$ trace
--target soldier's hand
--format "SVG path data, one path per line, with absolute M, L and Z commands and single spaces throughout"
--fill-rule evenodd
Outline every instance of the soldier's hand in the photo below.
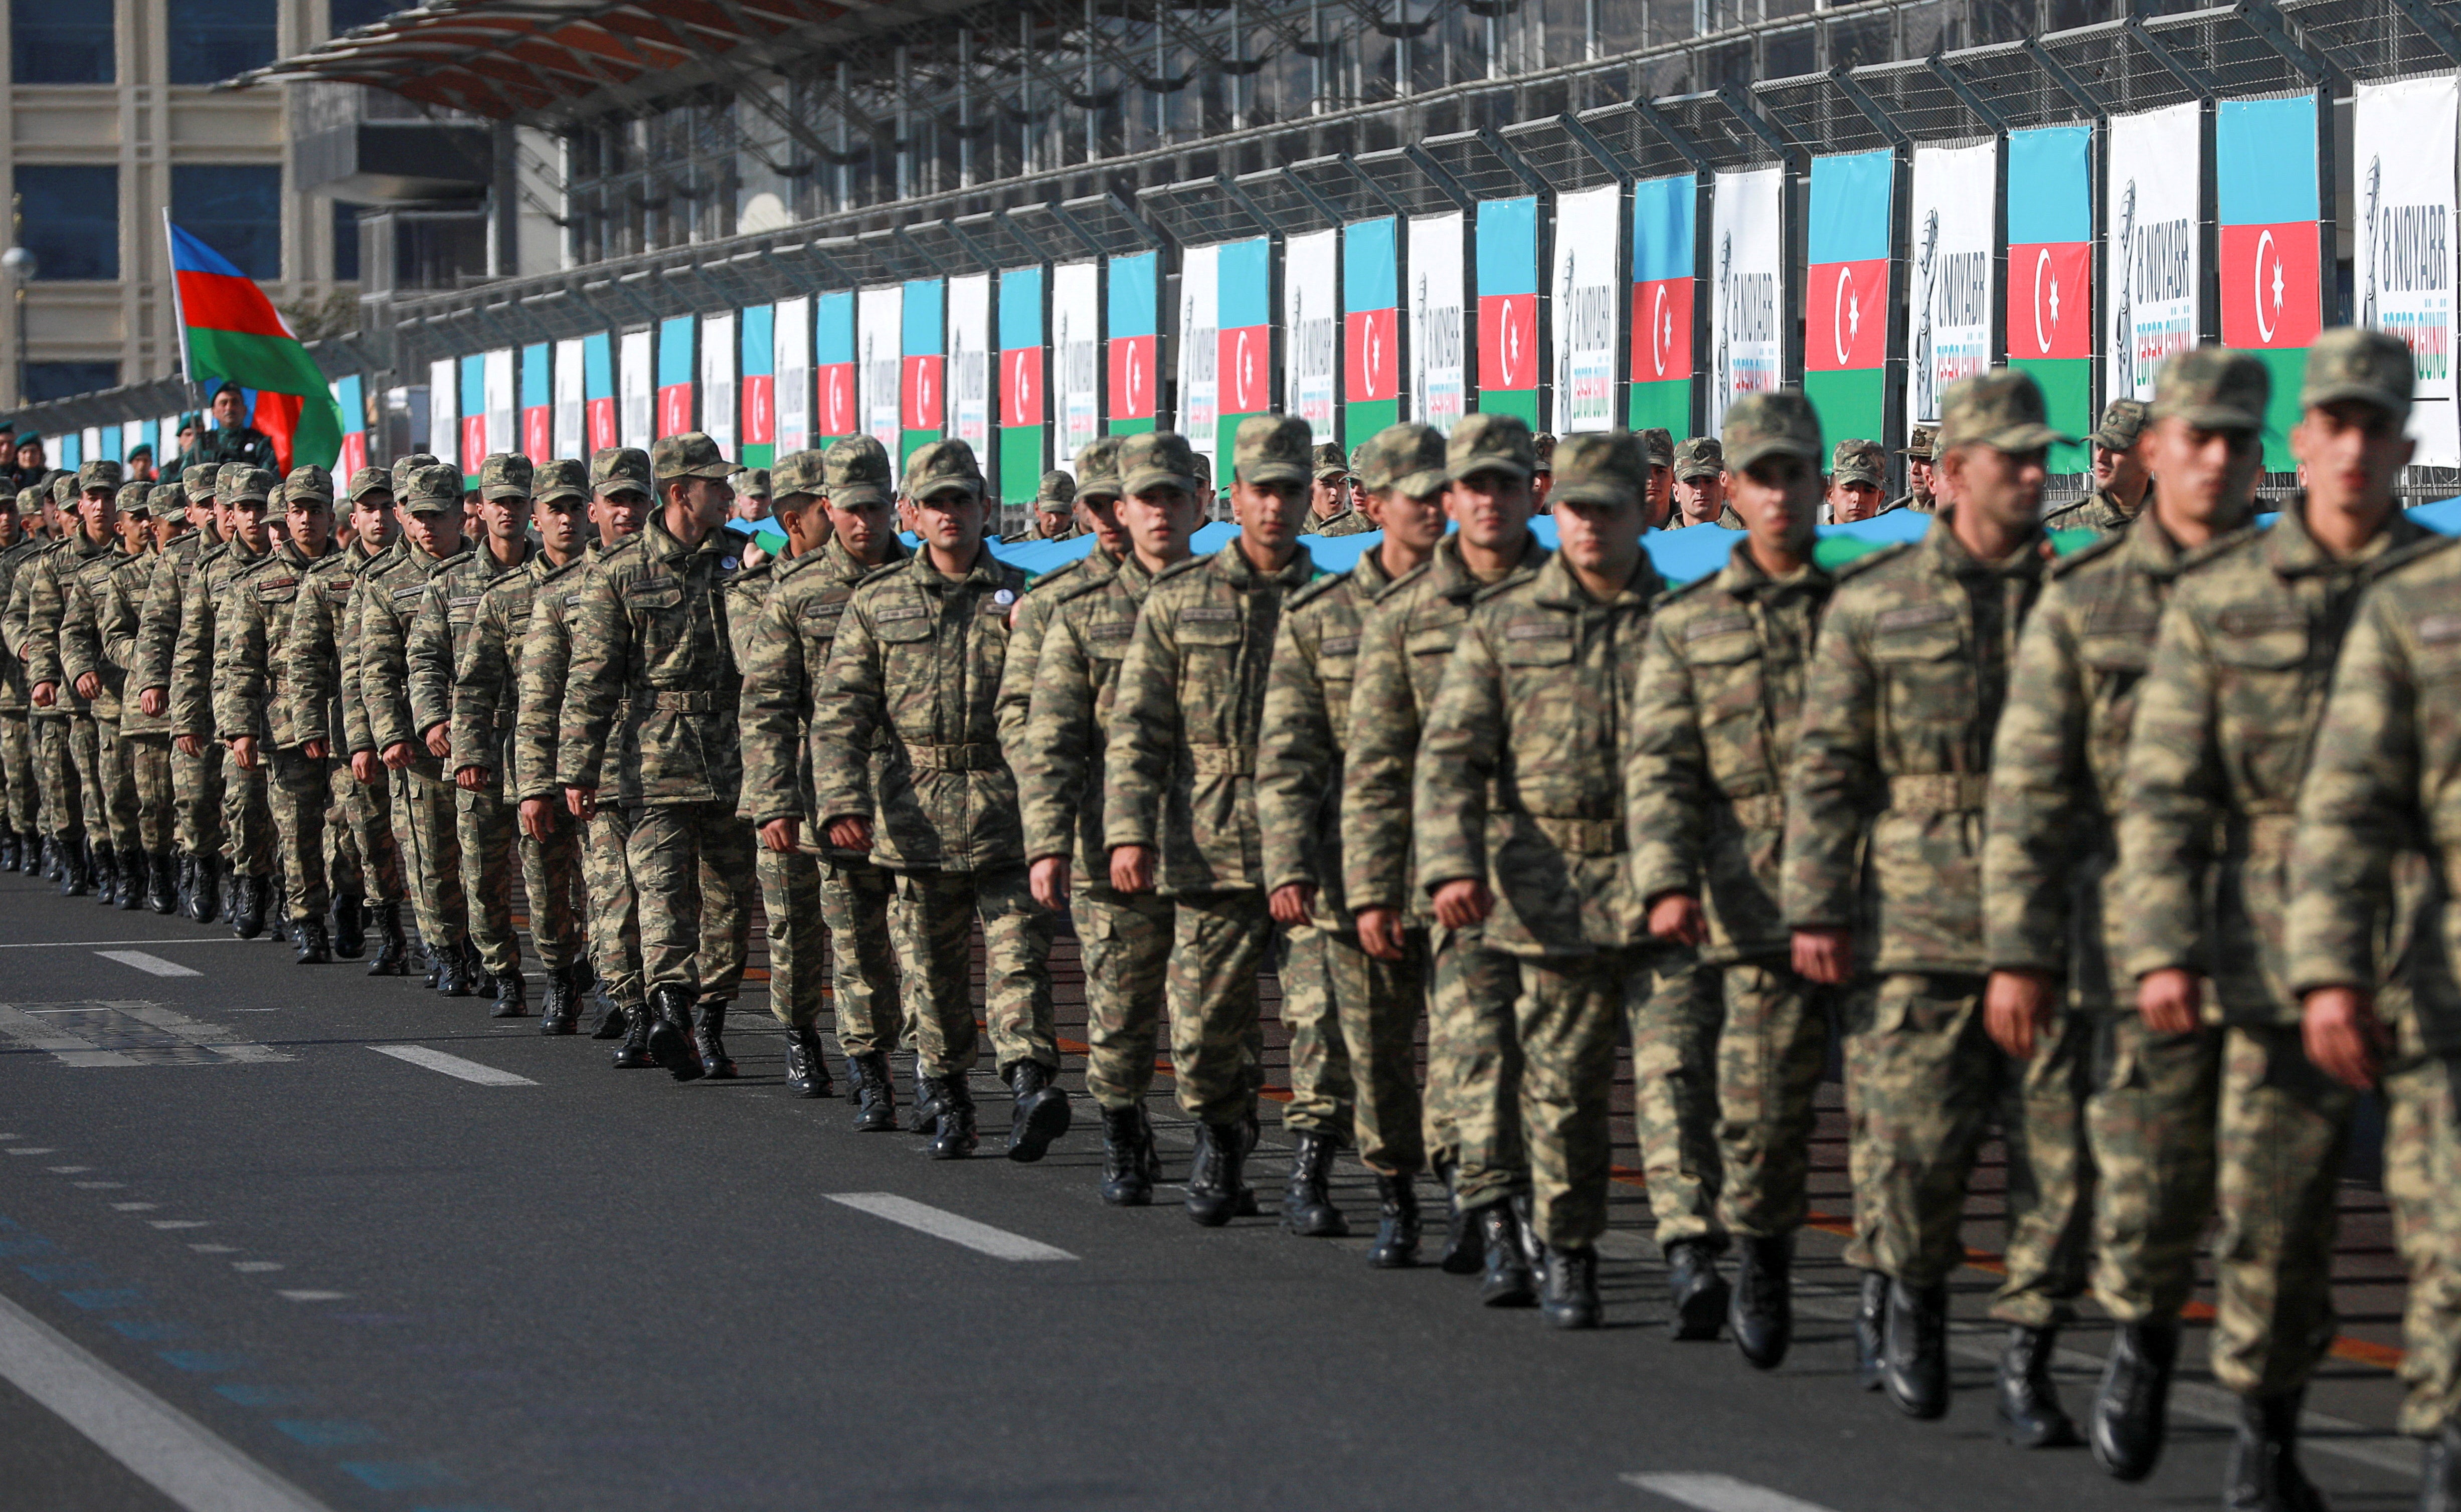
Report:
M 1112 886 L 1118 891 L 1133 894 L 1150 892 L 1153 888 L 1153 854 L 1151 846 L 1127 845 L 1113 848 L 1109 860 Z
M 425 737 L 425 745 L 430 754 L 439 758 L 449 757 L 452 751 L 449 727 L 440 723 L 429 730 Z
M 148 687 L 139 693 L 139 704 L 141 711 L 147 716 L 160 716 L 167 711 L 167 689 L 160 687 Z
M 1380 960 L 1399 962 L 1404 958 L 1405 948 L 1403 926 L 1399 910 L 1382 907 L 1371 907 L 1359 910 L 1355 917 L 1361 947 L 1369 955 Z
M 533 840 L 544 843 L 551 838 L 554 822 L 550 800 L 537 798 L 528 798 L 521 800 L 519 807 L 519 822 L 524 833 Z
M 175 738 L 174 745 L 181 755 L 192 758 L 202 756 L 203 744 L 198 736 L 191 735 L 182 735 Z
M 2356 1089 L 2365 1091 L 2376 1084 L 2386 1039 L 2386 1028 L 2375 1013 L 2371 995 L 2347 986 L 2314 989 L 2303 997 L 2301 1029 L 2307 1057 L 2333 1078 Z
M 51 708 L 55 700 L 56 685 L 49 681 L 43 681 L 34 685 L 31 692 L 31 701 L 35 707 Z
M 2056 979 L 2047 973 L 2030 970 L 1994 970 L 1987 980 L 1984 1004 L 1986 1032 L 2006 1054 L 2020 1059 L 2030 1059 L 2039 1034 L 2048 1027 L 2054 1006 Z
M 1269 910 L 1274 922 L 1290 927 L 1307 923 L 1312 913 L 1316 890 L 1313 884 L 1294 883 L 1273 889 L 1269 899 Z
M 400 741 L 385 747 L 381 754 L 382 764 L 393 770 L 408 770 L 413 760 L 412 748 L 408 742 Z
M 384 764 L 374 752 L 354 752 L 350 759 L 351 769 L 354 777 L 363 785 L 373 785 L 380 780 Z
M 484 789 L 492 776 L 492 769 L 476 765 L 465 765 L 456 770 L 456 784 L 463 791 L 479 792 Z
M 1817 984 L 1833 986 L 1845 983 L 1852 973 L 1852 945 L 1851 931 L 1842 928 L 1822 927 L 1818 928 L 1798 928 L 1792 931 L 1791 964 L 1797 973 Z
M 255 736 L 244 735 L 235 738 L 229 742 L 229 749 L 235 761 L 244 770 L 254 771 L 258 764 L 258 753 Z
M 838 819 L 829 824 L 826 833 L 829 843 L 843 850 L 867 852 L 872 844 L 872 826 L 869 819 L 850 816 Z
M 593 818 L 597 807 L 597 794 L 595 788 L 572 786 L 567 786 L 567 804 L 569 811 L 576 817 L 586 821 Z
M 1067 856 L 1047 856 L 1035 860 L 1030 867 L 1029 883 L 1032 895 L 1041 906 L 1054 911 L 1063 910 L 1068 905 L 1071 887 L 1071 863 Z
M 1449 929 L 1462 929 L 1484 923 L 1492 910 L 1492 896 L 1483 881 L 1466 878 L 1445 882 L 1433 894 L 1433 906 L 1439 922 Z
M 787 816 L 765 822 L 760 826 L 760 837 L 763 845 L 775 854 L 790 854 L 796 849 L 799 837 L 800 820 L 797 817 Z
M 302 743 L 302 753 L 310 760 L 323 760 L 329 758 L 331 752 L 330 742 L 321 738 L 312 738 Z
M 1697 946 L 1706 943 L 1708 932 L 1703 910 L 1698 899 L 1688 893 L 1666 893 L 1656 900 L 1649 908 L 1647 926 L 1651 935 L 1659 940 L 1680 944 Z
M 97 696 L 102 688 L 102 682 L 97 672 L 89 671 L 76 678 L 74 685 L 79 696 L 90 700 Z
M 2174 968 L 2155 970 L 2141 978 L 2138 985 L 2138 1010 L 2147 1027 L 2157 1033 L 2183 1034 L 2196 1028 L 2201 1018 L 2202 981 L 2189 970 Z

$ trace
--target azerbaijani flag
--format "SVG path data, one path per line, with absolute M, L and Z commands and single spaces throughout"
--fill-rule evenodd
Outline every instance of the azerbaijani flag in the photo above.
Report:
M 620 445 L 620 438 L 612 343 L 610 333 L 594 332 L 582 337 L 582 359 L 586 445 L 593 458 L 597 451 Z
M 521 452 L 537 463 L 553 458 L 553 405 L 551 376 L 551 345 L 543 343 L 524 347 L 519 353 L 520 423 Z
M 1109 257 L 1106 303 L 1106 366 L 1109 411 L 1104 434 L 1128 435 L 1155 430 L 1158 394 L 1159 253 Z
M 1814 158 L 1811 167 L 1805 338 L 1805 392 L 1821 416 L 1824 453 L 1845 438 L 1880 439 L 1885 426 L 1887 333 L 1891 319 L 1889 281 L 1890 228 L 1894 224 L 1894 154 L 1884 151 Z
M 2272 388 L 2263 438 L 2266 470 L 2288 471 L 2298 465 L 2287 450 L 2287 434 L 2298 421 L 2305 353 L 2322 330 L 2318 101 L 2314 94 L 2273 98 L 2221 101 L 2215 120 L 2222 346 L 2253 353 L 2271 371 Z
M 814 357 L 817 384 L 817 401 L 812 444 L 823 449 L 834 441 L 859 433 L 856 343 L 856 299 L 851 289 L 821 294 L 815 298 L 815 331 Z
M 1540 361 L 1536 299 L 1538 287 L 1537 200 L 1533 197 L 1478 202 L 1474 236 L 1477 310 L 1478 410 L 1520 415 L 1534 430 L 1539 428 L 1539 380 L 1545 365 Z
M 1028 500 L 1035 498 L 1049 449 L 1050 420 L 1047 398 L 1044 268 L 1039 265 L 1000 271 L 996 313 L 997 345 L 998 456 L 997 498 L 1009 500 Z
M 1341 242 L 1342 304 L 1344 323 L 1342 442 L 1346 453 L 1399 419 L 1398 221 L 1388 217 L 1345 225 Z
M 460 358 L 459 368 L 460 468 L 464 476 L 464 491 L 477 489 L 484 458 L 488 454 L 486 417 L 486 358 L 484 353 Z
M 1633 259 L 1628 425 L 1635 430 L 1661 426 L 1680 438 L 1691 435 L 1694 390 L 1694 304 L 1698 280 L 1696 218 L 1699 191 L 1696 176 L 1684 174 L 1635 183 L 1632 207 Z
M 945 283 L 943 279 L 907 280 L 901 309 L 900 417 L 901 438 L 898 460 L 901 476 L 905 459 L 921 447 L 940 439 L 944 424 L 945 313 Z
M 656 377 L 656 438 L 688 434 L 695 429 L 694 400 L 696 316 L 686 315 L 664 319 L 657 329 L 655 360 Z
M 1217 250 L 1218 390 L 1217 458 L 1230 459 L 1234 454 L 1233 438 L 1240 421 L 1270 409 L 1274 361 L 1271 326 L 1271 240 L 1262 237 L 1222 245 Z M 1217 486 L 1228 487 L 1229 477 L 1217 479 Z
M 2050 425 L 2082 437 L 2097 423 L 2092 405 L 2094 320 L 2092 315 L 2093 212 L 2089 160 L 2092 127 L 2066 125 L 2011 132 L 2008 137 L 2006 208 L 2008 244 L 2005 323 L 2009 366 L 2032 374 L 2045 396 Z M 2051 464 L 2053 472 L 2081 472 L 2087 461 L 2077 448 L 2055 447 Z
M 738 439 L 738 459 L 744 467 L 764 468 L 773 464 L 776 449 L 774 306 L 764 305 L 745 308 L 740 314 L 740 345 L 739 394 L 741 431 Z
M 179 319 L 183 329 L 182 368 L 191 383 L 228 378 L 257 394 L 251 422 L 269 437 L 282 469 L 311 463 L 331 468 L 339 455 L 344 425 L 323 373 L 261 288 L 225 257 L 170 222 L 166 210 L 164 223 L 170 245 Z

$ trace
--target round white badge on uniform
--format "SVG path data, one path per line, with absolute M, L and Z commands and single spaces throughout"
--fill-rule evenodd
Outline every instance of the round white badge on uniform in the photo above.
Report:
M 994 603 L 1004 606 L 1014 603 L 1016 596 L 1013 590 L 1003 587 L 995 592 L 994 596 Z
M 723 569 L 731 571 L 737 569 L 739 564 L 739 558 L 731 556 L 722 559 L 721 564 Z

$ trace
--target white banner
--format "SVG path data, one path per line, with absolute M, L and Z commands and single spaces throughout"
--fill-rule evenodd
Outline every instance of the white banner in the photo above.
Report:
M 1047 423 L 1054 427 L 1061 465 L 1074 469 L 1078 452 L 1101 436 L 1101 382 L 1103 375 L 1100 265 L 1089 261 L 1057 266 L 1052 271 L 1050 314 L 1054 378 Z
M 1182 262 L 1178 381 L 1180 429 L 1194 450 L 1213 460 L 1216 489 L 1228 484 L 1217 457 L 1219 422 L 1218 246 L 1186 247 Z
M 1991 367 L 1997 227 L 1998 145 L 1996 140 L 1959 148 L 1917 147 L 1913 156 L 1905 348 L 1908 357 L 1907 426 L 1937 424 L 1940 395 L 1958 379 L 1986 372 Z
M 773 357 L 776 456 L 781 459 L 796 452 L 809 449 L 812 443 L 813 352 L 813 314 L 808 295 L 778 301 L 773 313 Z
M 992 276 L 986 273 L 954 277 L 948 281 L 944 435 L 967 441 L 987 476 L 996 481 L 990 452 L 990 399 Z
M 459 423 L 459 365 L 457 359 L 433 360 L 430 365 L 429 422 L 426 451 L 435 458 L 447 462 L 459 461 L 460 448 Z
M 588 459 L 587 433 L 586 375 L 582 338 L 560 339 L 553 348 L 551 369 L 551 393 L 552 404 L 551 432 L 554 454 L 560 458 Z
M 1405 261 L 1409 350 L 1408 417 L 1448 435 L 1465 414 L 1467 382 L 1466 352 L 1467 311 L 1465 297 L 1465 217 L 1456 213 L 1409 220 Z
M 1623 192 L 1618 184 L 1556 196 L 1551 338 L 1555 358 L 1555 429 L 1564 434 L 1611 430 L 1619 423 L 1614 401 L 1625 302 L 1625 278 Z
M 623 332 L 619 339 L 618 363 L 618 426 L 620 441 L 624 447 L 647 450 L 655 438 L 656 394 L 654 360 L 654 331 L 644 330 Z
M 2354 308 L 2356 323 L 2398 334 L 2413 351 L 2416 384 L 2408 434 L 2417 442 L 2416 465 L 2461 465 L 2461 410 L 2452 365 L 2456 252 L 2453 237 L 2456 128 L 2461 122 L 2461 79 L 2448 75 L 2356 87 L 2354 118 Z
M 1785 169 L 1776 167 L 1717 174 L 1714 181 L 1711 266 L 1713 303 L 1711 320 L 1712 368 L 1706 430 L 1716 435 L 1730 404 L 1744 394 L 1779 388 L 1785 379 L 1782 313 L 1789 309 L 1785 280 L 1787 260 L 1784 231 Z
M 517 421 L 516 352 L 511 349 L 497 349 L 483 353 L 483 391 L 485 410 L 485 442 L 488 455 L 510 453 L 520 450 Z
M 901 438 L 901 380 L 903 327 L 903 285 L 859 289 L 857 297 L 857 345 L 858 423 L 886 448 L 894 465 L 899 460 Z
M 2200 296 L 2202 285 L 2201 201 L 2204 136 L 2199 102 L 2109 118 L 2104 287 L 2110 307 L 2106 327 L 2106 396 L 2151 399 L 2156 373 L 2169 356 L 2196 346 L 2203 324 Z
M 1338 230 L 1329 229 L 1286 239 L 1283 263 L 1284 387 L 1286 412 L 1307 419 L 1317 441 L 1338 439 L 1335 417 L 1339 370 L 1338 337 L 1341 323 L 1338 291 Z
M 702 432 L 712 437 L 721 457 L 733 461 L 738 458 L 737 380 L 738 364 L 736 313 L 730 311 L 701 316 L 698 360 Z

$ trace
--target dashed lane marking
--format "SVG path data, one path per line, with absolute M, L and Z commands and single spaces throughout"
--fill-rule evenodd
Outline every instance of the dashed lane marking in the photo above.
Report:
M 1705 1512 L 1830 1512 L 1827 1507 L 1720 1473 L 1629 1473 L 1619 1477 L 1623 1481 L 1669 1501 Z
M 0 944 L 0 949 L 54 949 L 148 946 L 166 948 L 180 948 L 203 945 L 233 945 L 253 943 L 233 938 L 209 937 L 167 939 L 136 939 L 16 943 Z
M 470 1082 L 489 1086 L 536 1086 L 535 1080 L 471 1060 L 417 1045 L 376 1045 L 368 1047 L 379 1054 Z
M 829 1201 L 1001 1260 L 1016 1262 L 1072 1261 L 1079 1258 L 1064 1250 L 903 1197 L 887 1193 L 825 1194 Z
M 90 1000 L 49 1004 L 0 1004 L 0 1033 L 27 1049 L 47 1053 L 65 1065 L 81 1068 L 286 1062 L 292 1055 L 245 1040 L 227 1027 L 194 1019 L 157 1003 L 132 1000 Z
M 349 1292 L 334 1290 L 295 1289 L 277 1290 L 277 1295 L 296 1303 L 315 1303 L 343 1300 L 349 1298 Z
M 159 977 L 182 977 L 201 978 L 203 973 L 142 950 L 131 949 L 104 949 L 94 952 L 99 957 L 117 962 Z

